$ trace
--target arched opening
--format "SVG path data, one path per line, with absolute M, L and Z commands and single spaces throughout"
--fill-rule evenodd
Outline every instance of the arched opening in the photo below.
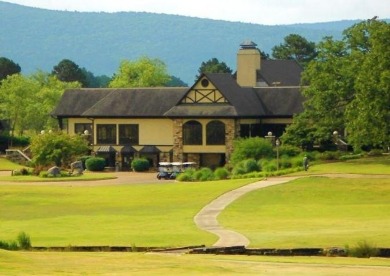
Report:
M 224 123 L 220 121 L 215 120 L 210 122 L 209 122 L 206 127 L 206 144 L 209 145 L 225 145 L 225 125 Z
M 202 124 L 197 121 L 192 120 L 183 124 L 183 144 L 186 145 L 202 145 Z

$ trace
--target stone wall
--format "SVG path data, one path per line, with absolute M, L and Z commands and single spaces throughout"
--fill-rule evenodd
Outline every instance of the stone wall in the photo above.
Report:
M 230 161 L 231 155 L 234 149 L 233 143 L 234 139 L 238 136 L 239 132 L 239 128 L 240 124 L 238 120 L 235 120 L 233 119 L 226 122 L 225 129 L 226 152 L 226 162 L 227 164 L 231 162 Z
M 173 122 L 173 154 L 172 158 L 173 158 L 172 162 L 183 162 L 183 131 L 182 133 L 183 125 L 183 119 L 174 119 Z

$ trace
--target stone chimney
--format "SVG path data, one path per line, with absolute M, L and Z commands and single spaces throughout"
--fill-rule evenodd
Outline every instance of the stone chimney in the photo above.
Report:
M 260 50 L 256 48 L 257 44 L 249 40 L 247 40 L 240 44 L 241 48 L 239 50 L 237 54 L 237 82 L 240 86 L 245 87 L 255 87 L 257 79 L 257 72 L 260 68 L 261 57 Z

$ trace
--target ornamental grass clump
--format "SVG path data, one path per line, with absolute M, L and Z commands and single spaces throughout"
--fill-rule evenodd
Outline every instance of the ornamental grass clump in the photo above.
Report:
M 24 232 L 20 232 L 17 237 L 18 244 L 20 249 L 26 250 L 31 249 L 32 245 L 31 244 L 30 236 L 28 235 Z
M 377 256 L 379 252 L 378 248 L 375 246 L 370 244 L 366 241 L 362 241 L 358 242 L 356 247 L 352 248 L 348 248 L 347 246 L 347 251 L 349 256 L 360 258 L 368 258 Z

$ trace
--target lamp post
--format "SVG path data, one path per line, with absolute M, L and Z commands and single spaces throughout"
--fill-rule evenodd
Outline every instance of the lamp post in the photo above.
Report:
M 338 150 L 339 141 L 339 137 L 338 132 L 337 130 L 334 130 L 332 134 L 333 134 L 334 142 L 334 143 L 336 146 Z
M 277 170 L 279 170 L 279 152 L 280 140 L 278 139 L 276 139 L 275 143 L 277 154 Z

